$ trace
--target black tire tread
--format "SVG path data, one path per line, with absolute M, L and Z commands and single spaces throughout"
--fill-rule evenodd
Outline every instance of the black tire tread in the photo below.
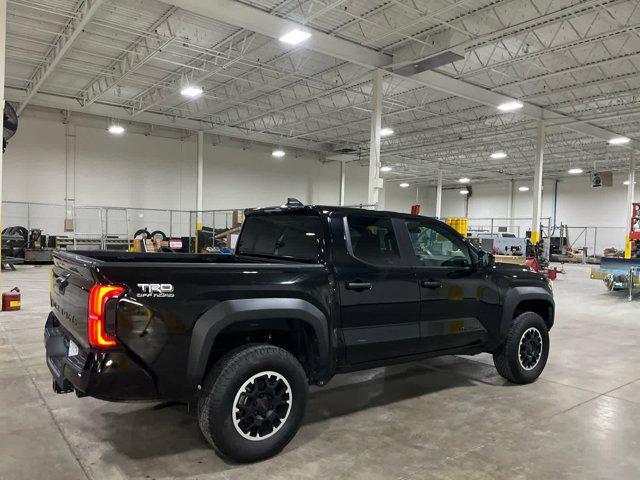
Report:
M 231 350 L 218 360 L 205 378 L 198 400 L 197 408 L 199 427 L 207 441 L 219 455 L 230 459 L 230 454 L 218 445 L 212 435 L 210 416 L 211 412 L 223 407 L 222 395 L 215 395 L 214 390 L 222 390 L 236 379 L 242 366 L 254 359 L 258 360 L 267 355 L 276 355 L 292 365 L 296 366 L 306 378 L 306 373 L 296 357 L 286 350 L 270 344 L 249 344 Z M 285 444 L 290 440 L 290 437 Z
M 504 378 L 513 383 L 520 384 L 532 383 L 537 377 L 531 380 L 523 378 L 519 373 L 512 362 L 518 355 L 518 349 L 520 338 L 520 326 L 524 323 L 530 323 L 534 318 L 547 328 L 545 323 L 541 316 L 534 312 L 527 311 L 519 314 L 514 319 L 503 344 L 498 351 L 493 354 L 493 359 L 494 365 L 498 373 Z M 548 339 L 546 343 L 548 349 Z

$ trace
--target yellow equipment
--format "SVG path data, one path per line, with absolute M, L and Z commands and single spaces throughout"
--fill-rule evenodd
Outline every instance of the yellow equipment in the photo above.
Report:
M 457 231 L 466 238 L 468 230 L 468 218 L 448 218 L 445 222 Z

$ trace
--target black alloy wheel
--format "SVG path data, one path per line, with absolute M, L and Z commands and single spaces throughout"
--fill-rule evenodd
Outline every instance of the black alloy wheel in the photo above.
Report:
M 518 355 L 522 367 L 526 370 L 533 370 L 539 362 L 542 355 L 543 345 L 542 335 L 538 329 L 534 327 L 529 327 L 523 334 L 520 340 Z
M 285 377 L 276 372 L 266 371 L 254 375 L 245 382 L 237 392 L 232 410 L 232 416 L 235 428 L 242 437 L 251 440 L 262 440 L 269 437 L 277 432 L 285 422 L 291 409 L 292 399 L 291 387 Z

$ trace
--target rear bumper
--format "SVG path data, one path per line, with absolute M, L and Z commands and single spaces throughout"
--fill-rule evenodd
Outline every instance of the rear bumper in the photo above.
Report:
M 159 398 L 158 392 L 153 377 L 145 368 L 140 365 L 125 351 L 115 351 L 101 352 L 79 347 L 78 355 L 68 357 L 69 342 L 72 337 L 58 322 L 52 311 L 48 317 L 45 325 L 44 338 L 46 350 L 46 361 L 53 378 L 53 389 L 58 393 L 66 393 L 74 391 L 80 396 L 89 396 L 112 401 L 151 399 Z

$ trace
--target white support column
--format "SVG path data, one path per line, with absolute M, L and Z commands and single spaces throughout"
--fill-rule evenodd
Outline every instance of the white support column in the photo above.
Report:
M 339 205 L 344 207 L 345 201 L 345 193 L 346 171 L 346 162 L 340 160 L 340 177 L 339 200 Z
M 76 149 L 76 130 L 75 126 L 69 123 L 69 118 L 65 117 L 66 124 L 65 125 L 65 220 L 64 231 L 72 231 L 75 227 L 73 223 L 75 204 L 75 185 Z
M 383 70 L 377 69 L 373 75 L 372 104 L 371 132 L 370 143 L 369 175 L 368 178 L 368 193 L 367 204 L 378 206 L 381 183 L 379 174 L 380 162 L 380 146 L 381 138 L 380 133 L 381 127 L 382 105 Z
M 510 231 L 511 226 L 514 208 L 514 191 L 515 183 L 512 178 L 509 182 L 509 187 L 507 207 L 507 215 L 506 213 L 507 221 L 507 227 Z
M 635 188 L 635 168 L 636 164 L 635 153 L 630 154 L 628 180 L 627 203 L 627 233 L 625 249 L 625 258 L 631 258 L 631 245 L 629 237 L 629 233 L 632 226 L 631 223 L 631 218 L 633 214 L 633 207 Z
M 0 105 L 4 111 L 5 97 L 5 70 L 6 48 L 6 40 L 7 0 L 0 0 Z M 2 229 L 1 215 L 2 211 L 1 204 L 2 196 L 2 182 L 3 152 L 0 148 L 0 233 Z M 3 131 L 3 120 L 4 114 L 0 120 L 0 131 Z M 0 263 L 1 261 L 1 252 L 0 254 Z M 1 233 L 0 235 L 0 242 L 1 240 Z
M 197 136 L 197 180 L 196 203 L 196 231 L 202 230 L 203 191 L 204 157 L 204 131 L 198 131 Z
M 632 205 L 634 201 L 634 194 L 635 186 L 634 188 L 635 176 L 635 166 L 636 162 L 634 154 L 631 154 L 629 163 L 628 180 L 627 204 L 627 208 L 628 214 L 627 218 L 629 223 L 632 215 Z
M 545 140 L 545 128 L 544 121 L 540 119 L 537 126 L 536 151 L 533 192 L 533 209 L 532 218 L 531 241 L 535 245 L 540 239 L 540 221 L 542 202 L 542 187 L 543 163 Z
M 441 218 L 442 202 L 443 178 L 443 172 L 440 168 L 438 171 L 437 183 L 436 194 L 436 199 L 435 218 Z

